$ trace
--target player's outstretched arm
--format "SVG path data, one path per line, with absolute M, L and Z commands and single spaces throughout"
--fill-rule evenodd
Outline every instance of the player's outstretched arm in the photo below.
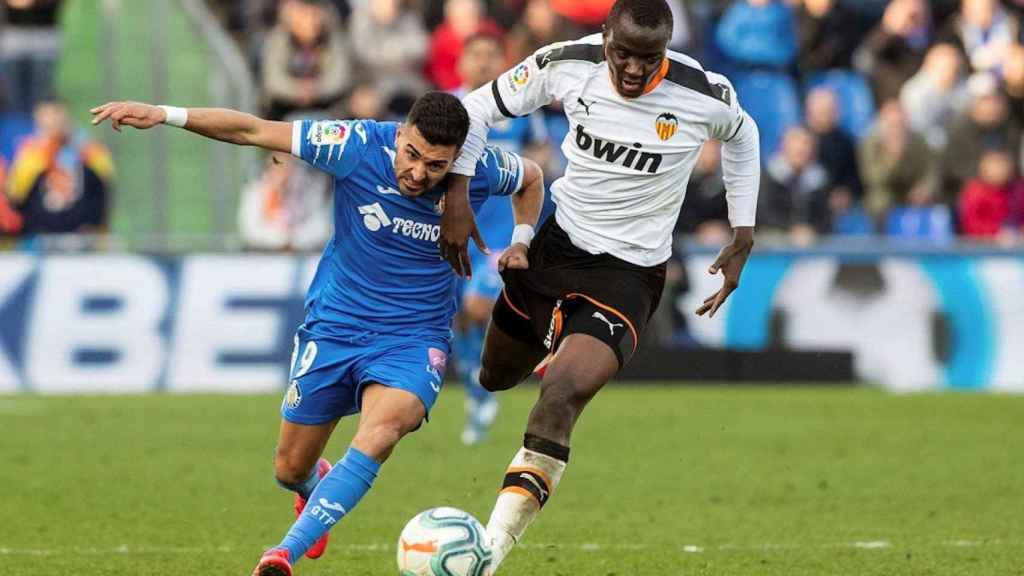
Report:
M 754 245 L 754 228 L 760 178 L 759 132 L 755 121 L 740 107 L 731 84 L 722 76 L 708 72 L 709 81 L 718 88 L 725 88 L 723 99 L 727 106 L 720 109 L 721 114 L 712 120 L 712 135 L 722 141 L 722 161 L 723 179 L 726 187 L 729 216 L 734 232 L 732 241 L 722 249 L 708 271 L 711 275 L 723 272 L 723 283 L 720 290 L 706 298 L 695 313 L 713 317 L 718 310 L 739 284 L 741 272 Z
M 544 182 L 543 173 L 539 165 L 535 162 L 526 158 L 522 158 L 524 170 L 523 182 L 519 191 L 511 196 L 511 202 L 516 226 L 515 226 L 509 248 L 504 251 L 499 260 L 499 269 L 526 269 L 530 266 L 527 257 L 527 251 L 534 234 L 534 229 L 542 209 L 544 200 Z
M 123 125 L 139 129 L 148 129 L 160 124 L 174 125 L 209 138 L 238 145 L 256 146 L 272 151 L 291 152 L 292 123 L 263 120 L 253 115 L 229 109 L 215 108 L 179 108 L 152 105 L 138 102 L 110 102 L 90 110 L 93 125 L 98 125 L 108 119 L 114 130 L 121 131 Z

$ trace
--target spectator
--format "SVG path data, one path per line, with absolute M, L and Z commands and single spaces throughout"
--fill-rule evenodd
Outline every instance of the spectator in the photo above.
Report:
M 61 47 L 60 33 L 57 24 L 57 19 L 62 0 L 5 0 L 6 18 L 0 37 L 0 62 L 3 68 L 3 79 L 6 102 L 11 112 L 27 116 L 33 113 L 36 104 L 54 97 L 53 85 L 56 63 Z
M 796 54 L 797 45 L 792 11 L 788 5 L 780 0 L 735 0 L 723 16 L 716 31 L 716 40 L 721 51 L 733 61 L 743 66 L 773 68 L 785 71 L 793 64 Z
M 263 90 L 269 101 L 269 116 L 276 119 L 297 111 L 328 108 L 338 102 L 350 82 L 350 58 L 336 12 L 323 0 L 285 0 L 280 7 L 279 22 L 268 35 L 264 48 L 263 61 Z
M 462 85 L 457 69 L 464 41 L 471 36 L 479 32 L 497 35 L 502 33 L 498 25 L 484 16 L 481 0 L 445 0 L 445 20 L 434 32 L 431 38 L 429 54 L 426 71 L 429 79 L 437 88 L 447 91 L 454 91 Z
M 575 38 L 582 34 L 567 20 L 558 14 L 551 8 L 549 0 L 528 0 L 522 18 L 510 31 L 507 38 L 507 63 L 518 63 L 542 47 L 556 42 Z
M 871 79 L 876 101 L 880 103 L 899 96 L 900 88 L 918 69 L 930 44 L 932 33 L 930 11 L 924 0 L 892 0 L 885 10 L 881 23 L 872 30 L 854 54 L 854 64 L 860 71 Z
M 239 232 L 246 245 L 250 248 L 260 250 L 319 250 L 331 236 L 331 198 L 333 182 L 330 176 L 286 155 L 268 155 L 264 171 L 258 179 L 246 185 L 241 194 L 239 217 Z
M 839 113 L 837 97 L 832 90 L 822 87 L 813 90 L 808 94 L 805 107 L 807 125 L 816 138 L 817 144 L 818 159 L 828 175 L 831 188 L 845 188 L 854 199 L 860 198 L 863 192 L 857 162 L 856 150 L 853 140 L 838 127 Z
M 921 70 L 907 81 L 901 91 L 900 100 L 911 128 L 921 134 L 936 153 L 940 153 L 945 149 L 948 138 L 948 130 L 953 119 L 958 116 L 967 105 L 968 99 L 963 72 L 963 63 L 961 53 L 951 44 L 937 44 L 929 50 Z
M 1008 109 L 1018 125 L 1024 126 L 1024 45 L 1016 45 L 1010 49 L 1003 69 L 1004 75 L 1004 89 L 1008 104 Z
M 874 233 L 874 225 L 870 216 L 856 200 L 848 188 L 836 188 L 831 191 L 828 197 L 828 205 L 830 225 L 830 232 L 835 235 L 846 236 L 866 236 Z
M 1021 182 L 1015 178 L 1014 159 L 1006 149 L 992 149 L 983 152 L 979 163 L 978 176 L 968 181 L 961 192 L 958 206 L 961 231 L 968 237 L 992 239 L 1011 226 L 1010 219 L 1010 201 L 1015 189 L 1021 187 Z
M 88 233 L 105 232 L 107 225 L 107 209 L 112 186 L 113 166 L 110 155 L 102 145 L 89 139 L 85 133 L 74 130 L 64 103 L 52 101 L 37 104 L 34 115 L 37 131 L 20 145 L 10 168 L 8 186 L 9 200 L 22 219 L 21 234 Z
M 924 241 L 940 244 L 951 243 L 956 237 L 950 208 L 946 204 L 936 203 L 934 192 L 926 187 L 916 187 L 906 197 L 906 204 L 894 206 L 888 211 L 886 229 L 887 235 L 905 240 Z
M 960 13 L 951 19 L 941 36 L 943 40 L 955 43 L 965 54 L 972 71 L 1000 74 L 1002 65 L 1007 58 L 1010 47 L 1017 41 L 1019 25 L 1014 16 L 1004 9 L 997 0 L 963 0 Z
M 346 98 L 344 116 L 350 118 L 363 118 L 379 120 L 385 120 L 391 117 L 390 110 L 386 109 L 377 85 L 369 81 L 365 81 L 357 84 Z
M 7 165 L 7 161 L 0 156 L 0 237 L 17 235 L 22 230 L 22 220 L 21 216 L 10 204 L 7 197 L 6 187 Z M 0 243 L 0 248 L 4 245 Z
M 801 75 L 806 78 L 813 73 L 835 68 L 847 68 L 851 66 L 853 54 L 861 38 L 857 14 L 837 0 L 803 0 L 797 14 L 797 25 L 799 36 L 798 65 Z
M 717 237 L 728 236 L 730 227 L 728 217 L 725 186 L 721 171 L 721 143 L 715 140 L 710 140 L 703 145 L 687 186 L 684 202 L 675 229 L 676 234 L 694 235 L 700 239 L 712 236 Z
M 975 177 L 983 150 L 990 148 L 1005 148 L 1016 156 L 1020 152 L 1022 128 L 1009 112 L 1006 98 L 994 77 L 986 75 L 976 75 L 969 80 L 968 89 L 971 98 L 966 113 L 957 118 L 950 129 L 949 142 L 942 164 L 944 171 L 944 192 L 948 200 L 955 198 L 967 180 Z
M 385 102 L 398 95 L 415 97 L 425 92 L 428 87 L 422 73 L 428 46 L 428 36 L 421 19 L 416 13 L 404 7 L 402 0 L 368 0 L 356 6 L 351 16 L 350 31 L 353 56 L 361 71 L 360 77 L 375 84 Z
M 924 139 L 910 128 L 905 115 L 898 101 L 890 100 L 883 104 L 871 132 L 860 144 L 859 159 L 861 178 L 865 188 L 865 206 L 869 214 L 878 221 L 885 221 L 887 212 L 891 206 L 911 203 L 922 205 L 934 195 L 937 184 L 934 157 Z M 908 202 L 911 197 L 915 202 Z
M 809 131 L 801 127 L 793 127 L 786 132 L 779 152 L 769 159 L 762 174 L 758 211 L 759 226 L 788 232 L 792 240 L 799 244 L 808 244 L 817 233 L 826 233 L 829 228 L 829 216 L 827 210 L 827 197 L 828 175 L 824 168 L 817 162 L 814 137 Z

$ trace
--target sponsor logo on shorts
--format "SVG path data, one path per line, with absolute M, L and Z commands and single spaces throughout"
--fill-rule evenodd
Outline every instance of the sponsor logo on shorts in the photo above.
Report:
M 624 327 L 624 324 L 620 323 L 614 323 L 609 320 L 603 313 L 599 312 L 594 312 L 592 317 L 600 320 L 607 324 L 610 331 L 611 336 L 614 336 L 616 328 Z
M 432 389 L 436 392 L 440 392 L 440 383 L 443 379 L 446 370 L 447 358 L 447 354 L 442 350 L 435 348 L 428 348 L 428 364 L 426 368 L 427 372 L 433 376 L 436 382 L 432 381 L 430 383 Z
M 284 401 L 285 406 L 291 409 L 298 408 L 302 400 L 302 394 L 297 380 L 293 380 L 287 390 Z

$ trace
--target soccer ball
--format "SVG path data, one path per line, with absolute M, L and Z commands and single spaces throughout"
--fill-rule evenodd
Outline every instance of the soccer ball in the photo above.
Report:
M 398 543 L 397 558 L 400 576 L 491 576 L 492 555 L 484 526 L 470 514 L 458 509 L 449 507 L 439 507 L 422 512 L 409 521 L 403 530 Z

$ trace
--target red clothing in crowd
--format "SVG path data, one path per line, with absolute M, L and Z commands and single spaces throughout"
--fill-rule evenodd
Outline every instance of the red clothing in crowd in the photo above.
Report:
M 438 88 L 445 91 L 454 91 L 463 85 L 457 70 L 457 66 L 463 47 L 464 38 L 459 37 L 453 28 L 447 21 L 436 28 L 431 38 L 428 59 L 426 65 L 426 73 L 431 82 Z M 485 19 L 480 23 L 479 32 L 500 36 L 504 33 L 493 20 Z
M 578 24 L 589 26 L 599 26 L 605 23 L 608 14 L 616 0 L 551 0 L 550 4 L 553 10 L 564 17 Z
M 997 187 L 974 178 L 964 186 L 960 196 L 959 207 L 960 224 L 964 235 L 972 237 L 991 237 L 997 235 L 1008 222 L 1008 218 L 1010 214 L 1009 187 Z

